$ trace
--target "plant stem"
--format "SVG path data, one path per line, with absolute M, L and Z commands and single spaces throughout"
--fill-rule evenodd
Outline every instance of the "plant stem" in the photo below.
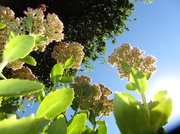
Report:
M 150 122 L 150 113 L 148 105 L 146 99 L 144 92 L 141 92 L 141 96 L 143 101 L 144 107 L 148 118 L 149 124 Z M 141 90 L 140 89 L 140 91 L 141 91 Z
M 56 91 L 55 90 L 57 86 L 57 84 L 54 84 L 52 88 L 52 91 Z
M 141 86 L 141 84 L 138 80 L 138 78 L 136 78 L 136 76 L 133 71 L 131 72 L 134 78 L 135 78 L 134 81 L 138 86 L 139 91 L 141 95 L 144 106 L 145 111 L 147 116 L 148 121 L 151 125 L 150 117 L 150 113 L 147 101 L 146 102 L 146 98 L 143 90 Z

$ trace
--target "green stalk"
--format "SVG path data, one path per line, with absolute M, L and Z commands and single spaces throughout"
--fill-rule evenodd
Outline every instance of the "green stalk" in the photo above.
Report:
M 147 101 L 146 102 L 146 98 L 144 92 L 140 92 L 141 94 L 141 95 L 143 102 L 145 110 L 146 111 L 149 123 L 151 123 L 150 120 L 150 113 Z M 141 90 L 140 89 L 140 91 L 141 91 Z
M 55 90 L 57 86 L 57 84 L 54 84 L 52 88 L 52 91 L 56 91 Z
M 151 123 L 150 120 L 150 113 L 147 101 L 146 102 L 146 98 L 143 90 L 141 87 L 141 85 L 137 79 L 134 79 L 136 85 L 137 83 L 138 87 L 138 88 L 140 92 L 144 106 L 145 111 L 147 115 L 148 122 Z M 131 72 L 134 78 L 136 78 L 134 72 L 133 71 Z

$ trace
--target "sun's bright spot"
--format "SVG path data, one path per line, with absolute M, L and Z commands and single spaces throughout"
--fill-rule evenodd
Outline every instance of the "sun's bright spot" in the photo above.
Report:
M 180 119 L 180 79 L 176 80 L 178 79 L 162 79 L 160 80 L 161 79 L 157 80 L 154 84 L 153 82 L 153 85 L 151 85 L 149 90 L 150 90 L 148 98 L 150 97 L 152 100 L 154 95 L 155 94 L 160 90 L 167 90 L 168 92 L 168 98 L 169 96 L 172 100 L 173 106 L 172 115 L 171 113 L 171 118 L 175 117 L 177 118 L 179 117 Z

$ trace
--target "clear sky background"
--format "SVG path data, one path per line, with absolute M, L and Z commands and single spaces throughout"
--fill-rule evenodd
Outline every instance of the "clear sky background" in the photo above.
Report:
M 153 94 L 160 90 L 168 90 L 170 96 L 173 100 L 174 107 L 173 112 L 168 124 L 164 127 L 167 131 L 176 127 L 176 125 L 180 124 L 180 103 L 180 85 L 179 87 L 180 81 L 180 7 L 180 0 L 154 0 L 154 3 L 149 4 L 145 4 L 141 2 L 135 2 L 135 8 L 134 15 L 130 16 L 137 19 L 136 21 L 128 22 L 127 25 L 130 31 L 123 32 L 125 33 L 117 38 L 117 42 L 115 45 L 111 44 L 111 40 L 107 41 L 107 51 L 106 56 L 110 55 L 114 50 L 115 48 L 119 46 L 123 43 L 129 43 L 133 46 L 137 46 L 140 49 L 146 51 L 145 55 L 152 55 L 156 57 L 158 61 L 156 64 L 157 70 L 149 80 L 149 88 L 146 94 L 148 98 L 146 99 L 150 100 L 153 98 Z M 112 67 L 107 64 L 102 66 L 99 61 L 96 62 L 92 62 L 95 68 L 93 72 L 84 74 L 92 77 L 92 83 L 100 84 L 101 83 L 110 88 L 113 92 L 117 91 L 119 92 L 126 91 L 125 86 L 127 83 L 127 79 L 120 80 L 117 72 L 116 67 Z M 109 130 L 109 134 L 118 134 L 119 132 L 114 120 L 113 114 L 109 117 L 104 118 L 107 122 Z M 127 91 L 132 95 L 137 99 L 141 100 L 140 95 L 135 92 Z M 113 93 L 112 97 L 115 95 Z
M 107 49 L 106 56 L 110 55 L 114 50 L 115 48 L 119 46 L 123 43 L 129 43 L 133 46 L 137 46 L 142 50 L 146 51 L 145 55 L 152 55 L 156 57 L 158 61 L 156 64 L 157 70 L 154 74 L 149 81 L 149 88 L 146 94 L 149 97 L 146 99 L 150 100 L 153 98 L 153 94 L 160 90 L 168 90 L 169 93 L 173 100 L 174 107 L 173 112 L 168 124 L 164 128 L 167 130 L 173 129 L 175 126 L 180 124 L 180 104 L 178 104 L 180 101 L 180 64 L 180 4 L 180 0 L 154 0 L 154 3 L 149 4 L 145 4 L 141 2 L 135 2 L 135 8 L 134 15 L 131 16 L 131 18 L 137 18 L 137 21 L 128 22 L 127 26 L 131 31 L 125 31 L 124 34 L 117 38 L 117 42 L 115 45 L 111 44 L 111 40 L 107 41 Z M 108 87 L 113 91 L 111 98 L 113 98 L 115 91 L 121 92 L 126 91 L 141 101 L 140 95 L 132 92 L 125 89 L 125 85 L 127 84 L 127 79 L 120 80 L 117 72 L 116 67 L 112 67 L 108 64 L 102 65 L 100 60 L 92 63 L 94 66 L 94 71 L 90 73 L 79 73 L 79 75 L 89 75 L 92 79 L 92 84 L 103 84 Z M 119 131 L 116 125 L 115 120 L 112 113 L 110 117 L 104 117 L 108 124 L 109 134 L 119 134 Z M 27 109 L 29 112 L 21 116 L 26 116 L 35 111 L 37 105 L 32 109 Z

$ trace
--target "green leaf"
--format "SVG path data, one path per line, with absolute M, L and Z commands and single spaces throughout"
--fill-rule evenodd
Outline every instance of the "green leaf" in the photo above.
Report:
M 74 96 L 74 92 L 72 88 L 63 88 L 61 89 L 60 89 L 50 93 L 48 96 L 46 96 L 40 105 L 37 111 L 36 116 L 37 117 L 42 117 L 46 116 L 48 118 L 53 118 L 57 115 L 61 113 L 67 109 L 71 104 L 73 100 Z
M 79 104 L 81 105 L 80 106 L 84 108 L 87 108 L 91 106 L 93 104 L 89 102 L 83 102 Z
M 84 134 L 94 134 L 93 131 L 93 129 L 89 127 L 85 127 L 83 133 Z
M 79 107 L 79 101 L 75 98 L 72 103 L 71 108 L 75 111 L 77 111 Z
M 65 115 L 60 114 L 62 115 L 57 116 L 59 117 L 51 123 L 47 130 L 47 134 L 66 134 L 67 128 L 66 120 L 64 116 Z
M 145 76 L 148 81 L 151 76 L 151 73 L 143 73 Z
M 90 110 L 90 113 L 89 120 L 93 126 L 94 125 L 96 124 L 96 113 L 95 115 L 94 111 Z
M 35 39 L 35 44 L 38 45 L 43 45 L 47 43 L 48 39 L 48 38 L 42 36 L 34 35 L 33 36 Z
M 73 78 L 70 76 L 62 76 L 59 81 L 63 83 L 69 83 L 73 82 Z
M 29 56 L 24 57 L 26 58 L 18 59 L 21 61 L 33 66 L 37 66 L 35 65 L 37 64 L 35 59 L 31 56 L 27 55 Z
M 129 73 L 131 72 L 132 68 L 129 64 L 126 63 L 128 62 L 122 61 L 121 60 L 121 65 L 123 69 L 124 70 Z
M 97 123 L 99 125 L 105 125 L 107 123 L 103 120 L 98 120 Z
M 154 132 L 154 131 L 147 119 L 144 109 L 143 105 L 138 102 L 138 100 L 137 100 L 130 95 L 124 92 L 120 93 L 116 92 L 114 98 L 113 104 L 114 114 L 117 126 L 118 126 L 122 134 L 133 134 L 134 132 L 138 134 L 153 134 Z
M 26 80 L 18 79 L 8 79 L 4 80 L 0 80 L 0 96 L 7 96 L 11 97 L 18 96 L 26 95 L 32 93 L 42 90 L 44 87 L 45 86 L 40 83 L 35 81 Z
M 141 93 L 141 91 L 146 92 L 148 84 L 147 83 L 147 79 L 145 75 L 140 71 L 134 68 L 131 69 L 130 78 L 131 83 L 132 81 L 131 85 L 127 85 L 126 88 L 129 90 L 133 90 L 139 93 Z
M 160 102 L 157 105 L 150 109 L 151 120 L 153 127 L 157 130 L 161 127 L 167 123 L 172 111 L 172 99 L 165 96 L 167 96 L 167 91 L 165 90 L 163 91 L 159 91 L 157 94 L 156 93 L 152 102 Z
M 75 58 L 70 58 L 65 62 L 64 66 L 65 68 L 69 68 L 74 64 L 75 60 Z
M 0 23 L 0 29 L 2 29 L 6 27 L 6 25 L 2 23 Z
M 17 36 L 15 33 L 16 32 L 10 31 L 9 34 L 8 39 L 9 37 L 9 41 Z
M 0 113 L 4 113 L 2 112 L 6 113 L 10 113 L 9 114 L 16 112 L 16 111 L 18 108 L 19 107 L 13 104 L 7 103 L 3 104 L 0 108 Z
M 161 102 L 158 101 L 153 101 L 155 102 L 150 102 L 148 105 L 148 106 L 150 110 L 155 107 Z
M 0 121 L 6 118 L 7 116 L 8 115 L 4 113 L 0 113 Z
M 57 84 L 58 83 L 60 78 L 63 74 L 64 69 L 62 65 L 58 63 L 59 64 L 55 64 L 52 69 L 50 75 L 51 81 L 54 83 L 52 84 Z
M 32 24 L 32 19 L 29 14 L 26 19 L 27 20 L 25 20 L 27 25 L 31 32 Z
M 5 47 L 5 49 L 3 53 L 3 57 L 5 61 L 10 62 L 11 62 L 20 58 L 23 58 L 27 56 L 32 50 L 35 45 L 34 37 L 33 37 L 29 35 L 19 35 L 21 36 L 17 36 L 9 41 Z
M 37 134 L 41 132 L 42 132 L 43 129 L 46 124 L 48 124 L 49 121 L 43 117 L 41 118 L 34 118 L 34 115 L 33 114 L 28 117 L 19 119 L 18 118 L 17 120 L 15 115 L 9 118 L 10 119 L 5 119 L 1 121 L 0 122 L 0 133 L 3 134 Z
M 97 130 L 99 132 L 96 134 L 107 134 L 108 133 L 108 129 L 105 123 L 104 125 L 100 125 Z
M 132 83 L 126 85 L 126 89 L 133 91 L 134 91 L 134 87 Z
M 45 96 L 45 94 L 44 90 L 40 90 L 40 91 L 35 93 L 34 95 L 35 95 L 37 101 L 40 103 L 42 102 Z
M 80 114 L 75 115 L 71 123 L 67 128 L 67 134 L 80 134 L 83 130 L 83 129 L 85 126 L 87 118 L 86 114 L 82 113 Z

